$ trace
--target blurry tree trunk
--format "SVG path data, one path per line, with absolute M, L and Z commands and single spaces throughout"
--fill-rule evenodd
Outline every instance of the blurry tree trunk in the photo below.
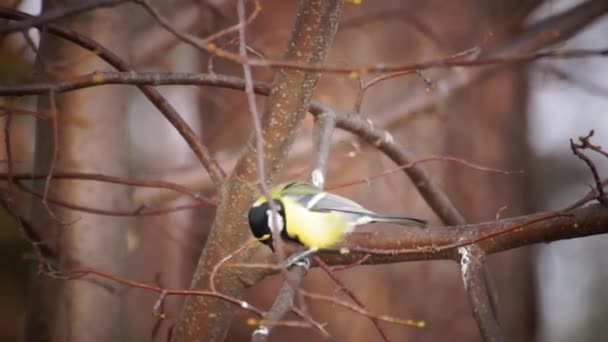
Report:
M 117 341 L 123 336 L 121 297 L 123 289 L 114 283 L 86 277 L 69 281 L 53 279 L 37 273 L 33 268 L 27 315 L 26 340 L 31 341 Z M 98 173 L 127 177 L 129 173 L 124 91 L 119 87 L 104 87 L 63 94 L 55 96 L 58 133 L 56 170 Z M 77 212 L 50 205 L 51 214 L 40 200 L 35 200 L 32 210 L 33 221 L 43 229 L 42 234 L 59 252 L 58 268 L 90 267 L 116 274 L 122 275 L 126 256 L 126 219 Z M 55 37 L 43 36 L 37 63 L 39 71 L 44 70 L 45 76 L 50 78 L 99 70 L 110 70 L 96 56 Z M 113 187 L 106 184 L 86 181 L 62 181 L 52 180 L 48 196 L 81 205 L 107 209 L 128 209 L 130 194 L 126 187 Z M 71 19 L 63 24 L 96 39 L 119 55 L 128 39 L 124 25 L 123 11 L 96 10 Z M 47 173 L 53 154 L 53 134 L 50 120 L 38 122 L 36 137 L 35 171 Z M 51 108 L 51 96 L 40 97 L 39 109 L 48 112 Z M 70 1 L 49 1 L 44 7 L 69 5 Z M 44 181 L 35 183 L 36 190 L 43 192 Z
M 526 170 L 524 175 L 499 176 L 495 174 L 472 172 L 469 168 L 451 167 L 445 171 L 446 191 L 460 207 L 469 222 L 490 221 L 498 215 L 502 218 L 527 213 L 531 208 L 528 180 L 530 151 L 527 136 L 528 132 L 527 117 L 528 84 L 526 67 L 510 67 L 494 72 L 471 86 L 454 94 L 441 113 L 447 118 L 447 129 L 445 141 L 445 154 L 464 158 L 474 162 L 506 170 Z M 530 341 L 534 339 L 536 328 L 536 310 L 534 266 L 531 248 L 497 254 L 490 257 L 486 266 L 489 272 L 491 284 L 495 291 L 498 314 L 503 331 L 508 341 Z M 493 32 L 496 42 L 509 38 L 515 28 L 523 26 L 522 21 L 534 7 L 534 1 L 524 0 L 488 5 L 486 17 L 491 18 L 497 9 L 518 14 L 510 18 L 501 18 L 487 28 Z M 477 328 L 472 325 L 463 331 L 459 339 L 474 340 L 478 334 Z M 523 8 L 527 11 L 516 11 Z
M 214 208 L 201 208 L 197 210 L 180 211 L 164 215 L 137 218 L 130 227 L 130 237 L 134 243 L 129 243 L 129 277 L 133 279 L 142 279 L 153 280 L 167 288 L 187 288 L 203 243 L 203 238 L 213 219 Z M 136 92 L 129 106 L 130 134 L 133 143 L 131 147 L 132 155 L 131 159 L 132 173 L 135 178 L 162 178 L 163 172 L 193 165 L 198 165 L 198 161 L 190 148 L 176 130 L 141 93 Z M 149 340 L 166 341 L 172 322 L 168 320 L 162 320 L 150 313 L 150 308 L 154 306 L 158 299 L 158 294 L 142 291 L 131 291 L 126 298 L 126 311 L 129 330 L 129 340 Z M 193 87 L 169 87 L 157 89 L 179 112 L 182 117 L 195 129 L 201 126 L 198 102 L 199 90 Z M 189 72 L 198 72 L 198 64 L 199 52 L 186 45 L 178 45 L 162 55 L 165 59 L 164 63 L 170 70 L 185 70 Z M 163 301 L 162 312 L 168 317 L 176 317 L 183 304 L 184 296 L 171 296 Z M 190 197 L 182 197 L 161 205 L 169 207 L 184 205 L 193 201 Z M 160 205 L 145 197 L 141 202 L 134 204 L 154 207 Z

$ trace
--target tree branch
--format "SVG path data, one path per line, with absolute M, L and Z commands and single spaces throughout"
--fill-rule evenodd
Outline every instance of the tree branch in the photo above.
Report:
M 105 7 L 114 7 L 130 1 L 132 0 L 94 0 L 92 1 L 78 1 L 68 7 L 56 7 L 44 12 L 42 15 L 36 16 L 30 16 L 30 18 L 0 26 L 0 36 L 2 36 L 14 32 L 26 30 L 33 27 L 39 27 L 49 23 L 55 22 L 64 18 L 77 15 L 89 11 Z
M 213 158 L 205 146 L 201 143 L 196 134 L 174 108 L 154 87 L 146 85 L 137 86 L 144 94 L 159 110 L 176 129 L 188 144 L 208 172 L 210 177 L 218 188 L 225 175 L 224 172 Z M 62 28 L 56 25 L 49 24 L 45 26 L 49 33 L 67 40 L 85 49 L 89 50 L 115 68 L 120 71 L 134 72 L 126 62 L 112 52 L 108 50 L 95 41 L 72 30 Z M 13 20 L 25 20 L 33 17 L 24 13 L 4 8 L 0 8 L 0 16 Z
M 473 315 L 478 324 L 483 340 L 487 342 L 499 342 L 504 341 L 504 336 L 499 325 L 498 318 L 489 284 L 487 269 L 483 263 L 484 256 L 477 244 L 464 247 L 459 247 L 460 260 L 461 274 L 465 290 L 473 312 Z
M 380 150 L 398 165 L 407 164 L 416 159 L 412 152 L 394 140 L 392 136 L 385 130 L 375 126 L 371 120 L 364 120 L 359 114 L 336 111 L 336 126 L 353 133 Z M 430 178 L 428 174 L 422 167 L 415 166 L 404 170 L 412 181 L 424 199 L 445 224 L 464 224 L 465 220 L 446 195 Z M 328 111 L 329 109 L 319 103 L 315 103 L 311 106 L 310 110 L 313 115 L 318 115 Z
M 298 287 L 308 272 L 308 267 L 304 267 L 299 264 L 295 264 L 287 273 L 288 280 L 286 280 L 280 289 L 274 301 L 272 306 L 263 317 L 262 321 L 271 323 L 280 321 L 284 315 L 292 309 L 294 298 L 297 292 Z M 273 323 L 265 325 L 260 325 L 252 334 L 251 342 L 264 342 L 268 340 L 268 336 L 274 327 Z
M 608 209 L 602 205 L 594 204 L 564 213 L 549 213 L 528 215 L 499 221 L 450 227 L 432 227 L 422 231 L 411 230 L 388 233 L 382 235 L 374 234 L 355 233 L 348 238 L 342 250 L 338 249 L 322 252 L 323 260 L 330 265 L 339 265 L 350 264 L 370 255 L 362 264 L 380 264 L 410 261 L 433 260 L 443 259 L 460 260 L 458 248 L 477 243 L 482 253 L 487 255 L 538 243 L 542 243 L 608 233 Z M 349 253 L 344 254 L 345 248 Z
M 310 177 L 311 183 L 320 188 L 324 188 L 325 184 L 327 164 L 332 144 L 332 138 L 336 125 L 336 116 L 334 111 L 331 109 L 315 116 L 313 135 L 313 139 L 312 156 Z
M 213 226 L 206 245 L 201 255 L 191 286 L 194 289 L 207 287 L 211 269 L 230 249 L 241 244 L 250 237 L 243 215 L 248 209 L 253 199 L 254 184 L 258 180 L 256 164 L 257 152 L 253 136 L 246 150 L 220 193 L 221 199 Z M 262 123 L 265 142 L 264 155 L 264 163 L 269 180 L 272 180 L 285 161 L 296 130 L 304 116 L 309 105 L 319 74 L 315 72 L 303 72 L 291 70 L 280 70 L 276 76 L 267 101 Z M 333 0 L 301 0 L 296 18 L 283 59 L 309 63 L 322 63 L 337 29 L 338 19 L 343 1 Z M 223 302 L 207 298 L 187 297 L 183 312 L 174 329 L 173 341 L 187 341 L 198 340 L 203 336 L 211 340 L 221 340 L 226 333 L 233 313 Z M 216 286 L 225 293 L 236 296 L 247 286 L 258 281 L 266 273 L 256 272 L 240 272 L 234 269 L 222 269 L 216 275 Z M 261 250 L 257 248 L 239 255 L 240 260 L 251 257 L 253 252 Z

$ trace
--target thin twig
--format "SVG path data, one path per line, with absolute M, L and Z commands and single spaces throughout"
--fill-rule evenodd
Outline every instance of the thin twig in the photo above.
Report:
M 340 280 L 334 272 L 328 265 L 324 263 L 322 259 L 316 256 L 314 258 L 317 263 L 334 282 L 338 287 L 339 290 L 342 291 L 358 305 L 364 310 L 369 311 L 366 305 Z M 387 342 L 390 341 L 386 332 L 382 327 L 378 319 L 371 317 L 370 319 L 383 340 Z
M 432 88 L 432 82 L 423 76 L 419 70 L 410 70 L 406 71 L 403 71 L 386 74 L 378 76 L 366 82 L 363 81 L 363 79 L 360 79 L 360 89 L 355 100 L 354 111 L 360 113 L 363 100 L 364 96 L 368 89 L 379 82 L 398 77 L 407 75 L 416 74 L 425 81 L 426 85 L 427 85 L 426 89 L 430 91 Z
M 257 106 L 254 89 L 251 69 L 250 65 L 242 64 L 244 84 L 244 90 L 247 98 L 249 111 L 250 112 L 254 128 L 256 152 L 257 173 L 263 193 L 271 207 L 273 214 L 272 220 L 276 219 L 276 210 L 269 194 L 268 184 L 266 180 L 264 162 L 264 140 L 261 123 L 261 118 Z M 239 36 L 239 54 L 247 59 L 246 27 L 245 18 L 245 0 L 239 0 L 237 4 L 237 10 L 240 24 L 237 25 Z M 273 222 L 273 226 L 277 227 L 277 222 Z M 274 237 L 279 237 L 273 231 Z
M 168 182 L 160 180 L 136 179 L 102 174 L 79 172 L 66 172 L 56 171 L 52 174 L 54 179 L 87 180 L 107 183 L 149 188 L 160 188 L 170 190 L 190 197 L 194 199 L 199 199 L 211 205 L 217 204 L 214 200 L 205 197 L 198 193 L 192 191 L 188 188 L 175 183 Z M 10 182 L 13 180 L 28 180 L 45 179 L 48 173 L 12 173 L 12 174 L 0 172 L 0 179 L 5 179 Z
M 15 207 L 11 199 L 5 198 L 4 196 L 0 196 L 0 206 L 5 209 L 7 213 L 15 219 L 25 240 L 29 242 L 33 249 L 40 268 L 46 267 L 46 266 L 51 264 L 58 255 L 57 251 L 45 241 L 43 239 L 40 232 L 44 231 L 39 227 L 35 226 L 21 215 Z
M 239 64 L 257 67 L 292 69 L 304 71 L 349 74 L 352 78 L 363 74 L 413 71 L 421 71 L 436 68 L 463 67 L 477 67 L 487 65 L 522 63 L 548 58 L 583 58 L 591 56 L 608 56 L 608 48 L 595 49 L 555 50 L 511 55 L 503 54 L 492 56 L 486 56 L 474 59 L 455 59 L 451 56 L 435 60 L 417 63 L 379 63 L 371 65 L 346 67 L 342 66 L 331 66 L 320 64 L 303 63 L 296 61 L 249 58 L 219 48 L 214 44 L 187 33 L 177 30 L 157 11 L 151 6 L 145 7 L 160 24 L 183 41 L 195 48 L 218 56 Z M 608 6 L 599 7 L 599 11 L 607 10 Z
M 262 193 L 268 203 L 271 210 L 270 226 L 275 249 L 280 260 L 285 260 L 282 242 L 280 235 L 279 219 L 277 207 L 270 194 L 269 185 L 266 178 L 266 173 L 264 159 L 264 138 L 260 115 L 258 111 L 253 83 L 253 79 L 250 65 L 242 64 L 245 86 L 245 91 L 248 103 L 248 107 L 252 118 L 254 128 L 257 176 Z M 246 27 L 245 10 L 245 0 L 238 0 L 237 5 L 237 11 L 240 25 L 237 25 L 239 36 L 239 54 L 247 59 Z
M 164 215 L 175 212 L 185 210 L 189 210 L 209 205 L 209 203 L 199 199 L 195 200 L 190 203 L 169 208 L 150 208 L 142 206 L 134 210 L 110 210 L 95 208 L 73 203 L 57 198 L 46 196 L 46 202 L 69 209 L 98 215 L 110 216 L 127 217 L 152 216 Z M 24 192 L 41 199 L 43 198 L 44 194 L 31 189 L 18 180 L 14 180 L 13 184 L 15 184 L 17 188 Z
M 211 155 L 206 146 L 202 144 L 197 135 L 176 110 L 157 90 L 150 86 L 146 85 L 137 86 L 153 105 L 156 106 L 165 117 L 176 129 L 188 144 L 207 171 L 218 189 L 226 175 L 217 162 Z M 94 52 L 96 56 L 102 59 L 120 71 L 134 71 L 129 65 L 118 56 L 95 41 L 83 35 L 72 30 L 66 29 L 53 24 L 49 24 L 44 27 L 49 33 L 65 39 L 87 50 Z M 14 20 L 25 20 L 33 16 L 20 12 L 4 8 L 0 8 L 0 16 Z
M 335 297 L 311 292 L 301 289 L 300 292 L 304 296 L 311 299 L 328 303 L 338 306 L 355 313 L 380 321 L 391 323 L 397 325 L 418 328 L 423 328 L 426 326 L 426 322 L 419 320 L 397 318 L 385 315 L 379 315 L 372 313 L 361 307 L 339 299 Z
M 298 61 L 249 58 L 218 48 L 215 44 L 187 33 L 178 30 L 153 7 L 144 1 L 140 0 L 139 3 L 148 4 L 144 7 L 160 24 L 187 44 L 195 48 L 218 56 L 242 65 L 246 64 L 257 67 L 292 69 L 303 71 L 347 74 L 354 78 L 364 74 L 412 71 L 421 71 L 436 68 L 465 67 L 477 67 L 486 65 L 509 64 L 529 62 L 546 58 L 584 58 L 592 56 L 608 56 L 608 48 L 594 49 L 554 50 L 510 55 L 505 53 L 471 59 L 461 59 L 450 56 L 436 60 L 417 63 L 377 63 L 372 65 L 347 67 L 341 66 L 330 66 L 322 64 L 304 63 Z M 597 1 L 590 1 L 580 5 L 572 11 L 590 8 L 596 16 L 608 10 L 608 6 L 605 2 Z M 561 34 L 545 37 L 545 40 L 557 40 L 561 35 L 566 36 L 571 33 L 566 30 Z
M 423 157 L 389 170 L 360 179 L 349 181 L 345 181 L 328 188 L 331 190 L 358 184 L 367 184 L 375 179 L 384 177 L 390 174 L 414 167 L 415 165 L 435 161 L 448 161 L 458 163 L 466 166 L 472 169 L 484 172 L 498 173 L 503 175 L 524 174 L 524 170 L 505 170 L 488 167 L 473 163 L 461 158 L 446 156 L 438 156 L 432 155 L 427 157 Z
M 5 150 L 6 158 L 7 172 L 8 188 L 7 193 L 11 194 L 12 181 L 14 177 L 13 170 L 12 142 L 11 141 L 11 126 L 13 115 L 10 110 L 6 110 L 6 117 L 4 125 L 4 134 Z
M 12 32 L 23 31 L 33 27 L 38 27 L 50 23 L 56 22 L 66 17 L 73 16 L 104 7 L 112 7 L 131 1 L 129 0 L 94 0 L 92 1 L 78 1 L 73 3 L 68 7 L 58 7 L 45 10 L 44 14 L 37 16 L 32 16 L 31 18 L 18 22 L 10 23 L 0 27 L 0 36 L 2 36 Z
M 51 271 L 45 274 L 56 279 L 77 279 L 89 275 L 93 275 L 113 281 L 113 282 L 131 287 L 143 289 L 163 294 L 165 297 L 177 295 L 184 296 L 205 296 L 217 298 L 241 308 L 246 311 L 249 311 L 259 316 L 263 316 L 264 312 L 248 302 L 213 291 L 188 290 L 174 289 L 169 289 L 158 286 L 126 279 L 119 276 L 91 268 L 75 268 L 73 269 Z
M 588 140 L 593 136 L 594 132 L 592 129 L 587 136 L 579 137 L 580 144 L 575 144 L 571 138 L 570 141 L 570 146 L 573 153 L 575 155 L 586 163 L 592 174 L 596 185 L 596 189 L 598 192 L 597 200 L 603 205 L 608 207 L 608 198 L 607 198 L 603 188 L 603 185 L 596 167 L 593 161 L 583 153 L 580 151 L 588 148 L 593 150 L 604 156 L 608 157 L 608 154 L 601 149 L 601 147 L 593 145 Z
M 222 266 L 227 262 L 241 253 L 248 248 L 253 244 L 258 242 L 257 239 L 250 239 L 250 240 L 235 250 L 230 253 L 214 265 L 212 272 L 209 278 L 209 288 L 213 291 L 217 291 L 215 284 L 215 278 L 219 271 Z

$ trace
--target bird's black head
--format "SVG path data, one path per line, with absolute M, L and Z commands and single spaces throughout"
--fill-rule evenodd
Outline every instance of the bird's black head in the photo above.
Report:
M 265 201 L 260 204 L 252 206 L 249 211 L 248 218 L 252 234 L 263 243 L 268 246 L 273 252 L 275 251 L 274 247 L 272 233 L 269 224 L 271 209 L 269 202 Z M 278 213 L 282 219 L 279 223 L 280 225 L 281 233 L 283 233 L 285 222 L 285 213 L 283 204 L 280 200 L 274 199 L 273 202 Z

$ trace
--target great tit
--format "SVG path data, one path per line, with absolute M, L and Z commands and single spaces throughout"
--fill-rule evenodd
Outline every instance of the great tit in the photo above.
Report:
M 426 227 L 427 222 L 416 218 L 381 215 L 367 209 L 352 200 L 326 192 L 308 183 L 295 181 L 281 184 L 274 187 L 269 192 L 278 216 L 272 221 L 272 209 L 264 195 L 255 201 L 249 211 L 248 218 L 251 230 L 254 236 L 274 251 L 273 239 L 270 226 L 276 224 L 281 237 L 285 240 L 297 243 L 306 247 L 313 252 L 320 249 L 330 248 L 343 240 L 346 235 L 352 232 L 355 227 L 375 222 L 385 222 L 409 226 Z

